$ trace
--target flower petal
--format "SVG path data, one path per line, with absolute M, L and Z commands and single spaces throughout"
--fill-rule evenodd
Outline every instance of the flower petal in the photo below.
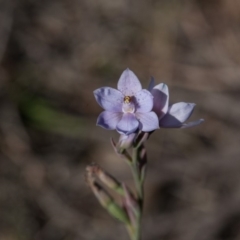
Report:
M 159 128 L 159 120 L 157 115 L 152 110 L 151 112 L 145 113 L 136 113 L 136 116 L 140 122 L 140 126 L 141 130 L 145 132 L 149 132 Z
M 169 101 L 169 92 L 168 87 L 166 84 L 162 83 L 157 85 L 152 89 L 152 91 L 151 92 L 154 98 L 153 100 L 154 104 L 153 106 L 153 110 L 158 116 L 160 120 L 166 113 L 167 113 Z
M 142 112 L 142 113 L 151 111 L 153 107 L 153 98 L 152 94 L 148 91 L 144 89 L 142 90 L 141 90 L 137 93 L 133 96 L 135 96 L 136 104 L 136 111 L 138 112 Z
M 205 121 L 203 120 L 205 119 L 201 119 L 191 122 L 182 124 L 182 127 L 180 128 L 187 128 L 195 126 L 200 124 Z
M 116 128 L 119 133 L 128 135 L 136 131 L 139 125 L 139 123 L 137 119 L 134 114 L 130 113 L 127 113 L 123 114 L 122 118 L 119 123 L 118 123 Z
M 169 107 L 168 113 L 160 120 L 160 126 L 168 128 L 178 128 L 183 126 L 182 123 L 186 121 L 191 115 L 195 106 L 195 104 L 194 103 L 190 103 L 178 102 L 180 103 L 173 104 L 173 105 Z
M 136 93 L 142 89 L 141 83 L 140 82 L 136 76 L 130 69 L 126 69 L 121 75 L 117 85 L 118 90 L 122 92 L 124 95 L 125 96 L 132 96 Z
M 176 103 L 171 106 L 170 107 L 168 112 L 182 123 L 186 121 L 191 115 L 193 111 L 196 104 L 192 103 L 178 102 L 180 103 Z
M 160 127 L 167 128 L 180 128 L 182 126 L 182 122 L 181 122 L 173 116 L 169 114 L 166 114 L 160 121 Z
M 100 106 L 106 110 L 113 112 L 121 112 L 122 110 L 122 105 L 124 97 L 122 93 L 119 91 L 113 88 L 107 87 L 104 87 L 97 89 L 93 92 L 96 99 L 96 100 Z
M 98 117 L 97 121 L 97 125 L 109 130 L 114 130 L 121 119 L 123 114 L 122 113 L 118 113 L 106 111 L 103 111 Z

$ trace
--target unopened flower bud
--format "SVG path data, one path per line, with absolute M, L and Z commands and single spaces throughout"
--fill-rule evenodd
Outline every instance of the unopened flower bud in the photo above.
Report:
M 95 180 L 91 186 L 90 186 L 93 192 L 101 204 L 104 208 L 108 208 L 106 207 L 113 201 L 111 197 L 104 188 L 102 188 L 100 184 L 98 184 Z
M 102 186 L 95 181 L 94 180 L 90 186 L 94 194 L 99 201 L 100 203 L 109 213 L 111 215 L 117 219 L 125 223 L 125 224 L 129 224 L 130 221 L 126 212 L 125 209 L 124 209 L 118 205 L 104 188 L 102 188 Z
M 127 149 L 131 147 L 132 146 L 135 139 L 137 135 L 137 133 L 133 133 L 129 135 L 127 135 L 121 134 L 119 140 L 118 144 L 117 142 L 117 147 L 120 149 Z
M 94 165 L 90 166 L 92 172 L 97 176 L 99 180 L 103 183 L 109 188 L 113 190 L 122 195 L 123 193 L 123 191 L 121 183 L 118 181 L 112 176 L 100 168 L 97 164 L 92 164 Z

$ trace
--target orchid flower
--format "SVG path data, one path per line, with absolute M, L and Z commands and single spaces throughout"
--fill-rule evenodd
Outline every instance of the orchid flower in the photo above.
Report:
M 139 130 L 146 132 L 149 132 L 159 128 L 159 124 L 158 117 L 156 113 L 152 111 L 153 105 L 153 96 L 147 89 L 142 89 L 142 85 L 134 73 L 131 70 L 127 69 L 122 73 L 117 85 L 117 89 L 109 87 L 103 87 L 98 89 L 94 91 L 94 95 L 99 105 L 105 110 L 99 116 L 97 120 L 97 125 L 109 130 L 117 130 L 120 134 L 124 134 L 128 135 L 135 132 Z
M 154 101 L 153 110 L 157 115 L 159 119 L 159 123 L 160 127 L 167 128 L 185 128 L 192 127 L 198 125 L 204 121 L 205 120 L 201 119 L 191 122 L 185 123 L 190 117 L 194 109 L 196 104 L 192 103 L 181 102 L 170 105 L 169 104 L 169 92 L 168 87 L 166 84 L 162 83 L 159 84 L 154 87 L 153 88 L 154 83 L 154 79 L 152 78 L 150 83 L 149 90 L 152 94 L 154 97 Z

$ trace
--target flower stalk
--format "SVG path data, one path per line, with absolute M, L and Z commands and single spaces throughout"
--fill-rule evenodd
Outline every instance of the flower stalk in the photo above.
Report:
M 186 123 L 194 110 L 195 104 L 182 102 L 169 105 L 169 94 L 168 85 L 161 83 L 155 86 L 153 77 L 148 89 L 143 89 L 141 84 L 137 77 L 130 69 L 126 69 L 122 74 L 117 85 L 117 89 L 106 87 L 99 88 L 94 91 L 94 95 L 97 102 L 104 110 L 99 116 L 97 120 L 97 125 L 108 130 L 116 130 L 120 135 L 118 143 L 111 139 L 111 143 L 116 154 L 122 158 L 129 166 L 131 170 L 135 185 L 135 194 L 124 184 L 95 164 L 87 167 L 86 179 L 91 189 L 102 206 L 113 216 L 125 224 L 128 233 L 131 240 L 141 240 L 141 221 L 143 213 L 144 195 L 144 184 L 146 176 L 147 158 L 146 150 L 144 146 L 150 135 L 156 130 L 160 128 L 186 128 L 196 126 L 203 122 L 203 119 Z M 121 203 L 110 194 L 107 189 L 113 191 L 119 196 Z
M 146 134 L 143 134 L 142 138 L 139 139 L 139 142 L 136 142 L 135 147 L 133 147 L 132 152 L 132 156 L 131 169 L 135 185 L 137 196 L 138 206 L 138 210 L 136 214 L 136 218 L 133 235 L 132 238 L 134 240 L 140 240 L 141 238 L 141 221 L 143 212 L 144 196 L 144 187 L 145 175 L 147 160 L 146 155 L 146 151 L 144 145 L 143 145 L 146 139 L 147 139 Z
M 139 210 L 136 215 L 136 220 L 134 228 L 135 229 L 133 237 L 134 240 L 140 240 L 141 230 L 141 226 L 140 228 L 142 215 L 143 205 L 143 181 L 141 181 L 141 177 L 139 169 L 138 158 L 139 154 L 138 153 L 139 149 L 138 148 L 134 148 L 133 150 L 133 154 L 132 158 L 133 160 L 131 166 L 132 173 L 135 184 L 137 194 L 137 198 L 139 207 Z

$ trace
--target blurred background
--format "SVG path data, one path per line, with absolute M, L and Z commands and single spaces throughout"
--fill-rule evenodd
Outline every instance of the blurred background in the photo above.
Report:
M 147 181 L 145 186 L 146 198 L 143 226 L 143 240 L 231 240 L 240 239 L 240 120 L 240 1 L 228 0 L 141 0 L 137 1 L 125 0 L 70 0 L 0 0 L 0 240 L 101 240 L 128 239 L 124 226 L 111 218 L 101 207 L 85 183 L 84 178 L 85 167 L 93 161 L 132 187 L 132 178 L 124 161 L 116 156 L 110 144 L 110 137 L 117 139 L 118 135 L 113 131 L 107 131 L 95 126 L 97 116 L 102 110 L 96 103 L 92 93 L 95 89 L 104 86 L 115 87 L 122 71 L 128 67 L 136 73 L 146 89 L 150 76 L 154 76 L 157 83 L 164 82 L 170 87 L 170 103 L 184 101 L 198 104 L 190 120 L 206 119 L 202 125 L 189 129 L 160 129 L 153 134 L 147 144 L 149 160 Z

